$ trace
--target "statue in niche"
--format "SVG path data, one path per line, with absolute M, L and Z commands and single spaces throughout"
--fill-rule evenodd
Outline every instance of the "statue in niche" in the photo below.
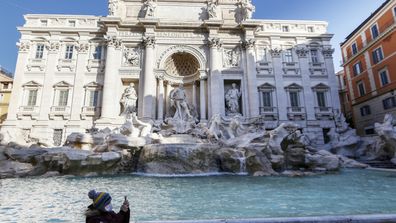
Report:
M 157 5 L 156 0 L 155 1 L 153 0 L 146 0 L 144 4 L 145 17 L 147 18 L 148 17 L 153 17 L 155 16 L 155 12 Z
M 130 116 L 131 114 L 136 112 L 136 104 L 138 97 L 134 87 L 134 83 L 130 83 L 130 84 L 125 90 L 120 101 L 123 107 L 122 109 L 122 113 L 121 114 L 126 116 Z
M 217 18 L 217 0 L 209 0 L 207 4 L 208 4 L 207 7 L 207 12 L 209 16 L 209 19 L 213 18 Z
M 115 16 L 116 14 L 116 12 L 118 8 L 119 0 L 109 0 L 108 5 L 108 12 L 110 16 Z
M 127 62 L 128 63 L 133 66 L 139 66 L 140 62 L 140 57 L 139 53 L 137 49 L 135 49 L 129 48 L 131 49 L 127 49 L 124 54 L 125 59 Z
M 226 109 L 227 115 L 240 115 L 240 109 L 239 100 L 241 96 L 242 95 L 240 91 L 237 87 L 237 85 L 238 84 L 234 83 L 232 84 L 232 88 L 228 90 L 225 96 L 226 102 Z
M 172 107 L 175 107 L 176 111 L 174 116 L 173 119 L 176 120 L 183 120 L 187 117 L 188 120 L 193 118 L 193 117 L 190 112 L 188 104 L 186 100 L 186 95 L 183 84 L 179 84 L 179 86 L 171 92 L 170 96 L 171 102 Z

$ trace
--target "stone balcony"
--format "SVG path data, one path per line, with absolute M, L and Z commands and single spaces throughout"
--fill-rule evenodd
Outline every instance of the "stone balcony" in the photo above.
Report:
M 86 106 L 85 105 L 82 109 L 81 115 L 81 119 L 85 120 L 86 119 L 89 117 L 100 117 L 101 109 L 100 107 Z
M 65 69 L 71 71 L 69 72 L 74 72 L 75 70 L 76 64 L 76 60 L 74 59 L 59 59 L 57 67 L 57 70 L 60 72 Z
M 327 77 L 326 72 L 325 64 L 322 62 L 315 62 L 317 63 L 310 62 L 309 65 L 310 76 L 317 77 Z
M 45 69 L 46 64 L 46 60 L 44 59 L 29 59 L 27 64 L 26 67 L 28 71 L 32 71 L 35 67 L 36 68 L 40 71 L 44 71 Z
M 52 106 L 50 111 L 49 118 L 51 119 L 55 119 L 55 117 L 61 117 L 66 120 L 69 119 L 70 119 L 71 113 L 71 107 L 69 106 Z
M 22 119 L 24 117 L 31 117 L 31 119 L 37 119 L 39 115 L 40 110 L 38 106 L 23 106 L 19 107 L 19 112 L 18 110 L 17 117 L 18 119 Z
M 283 62 L 282 65 L 283 69 L 282 67 L 285 76 L 293 76 L 300 75 L 300 69 L 298 65 L 298 62 Z
M 306 118 L 306 112 L 304 107 L 288 107 L 287 109 L 287 113 L 289 120 L 305 120 Z
M 333 108 L 331 107 L 315 107 L 315 115 L 318 120 L 324 120 L 322 119 L 328 120 L 332 119 L 333 115 Z
M 90 72 L 94 69 L 95 69 L 99 72 L 104 72 L 105 68 L 105 60 L 90 59 L 89 61 L 88 59 L 87 70 L 89 72 Z
M 257 62 L 256 67 L 256 68 L 258 75 L 273 75 L 273 67 L 271 62 L 267 61 L 259 61 L 261 62 Z
M 279 115 L 278 114 L 278 109 L 275 107 L 260 107 L 260 115 L 264 120 L 269 121 L 278 120 Z

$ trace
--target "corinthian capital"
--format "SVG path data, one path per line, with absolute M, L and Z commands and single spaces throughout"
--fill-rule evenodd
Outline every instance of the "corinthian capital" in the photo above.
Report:
M 29 42 L 21 42 L 17 43 L 17 45 L 18 49 L 19 47 L 19 52 L 28 52 L 30 51 L 30 47 L 31 43 Z
M 108 46 L 115 47 L 113 48 L 120 49 L 122 45 L 122 40 L 117 38 L 116 36 L 108 36 L 106 37 Z
M 58 42 L 52 42 L 50 43 L 46 46 L 47 50 L 51 52 L 55 52 L 59 51 L 60 47 L 60 43 Z
M 154 48 L 156 43 L 156 40 L 154 36 L 147 36 L 143 37 L 143 45 L 148 48 Z
M 221 38 L 211 38 L 208 40 L 208 44 L 210 48 L 221 48 L 223 44 L 223 42 L 219 39 Z
M 83 53 L 87 53 L 89 49 L 89 44 L 87 43 L 79 43 L 77 47 L 76 48 L 78 52 Z
M 333 54 L 335 50 L 329 46 L 327 46 L 322 49 L 322 53 L 325 58 L 332 58 L 333 56 Z
M 253 49 L 255 47 L 256 41 L 255 39 L 250 39 L 245 41 L 244 42 L 243 40 L 241 44 L 242 48 L 247 49 Z

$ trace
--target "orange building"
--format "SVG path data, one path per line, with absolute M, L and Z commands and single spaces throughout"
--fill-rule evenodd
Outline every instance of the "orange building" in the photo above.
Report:
M 341 45 L 343 60 L 344 76 L 347 95 L 352 114 L 354 125 L 359 135 L 367 135 L 374 134 L 374 122 L 382 122 L 385 114 L 390 113 L 396 115 L 396 13 L 396 0 L 387 0 L 349 35 Z

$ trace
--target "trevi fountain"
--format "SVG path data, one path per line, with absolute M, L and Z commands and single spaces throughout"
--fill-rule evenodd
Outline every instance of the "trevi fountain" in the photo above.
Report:
M 332 36 L 326 32 L 327 23 L 311 21 L 276 21 L 251 19 L 255 8 L 250 0 L 227 0 L 211 1 L 189 0 L 110 0 L 109 15 L 105 17 L 26 15 L 27 23 L 20 30 L 32 30 L 32 34 L 21 38 L 14 89 L 13 98 L 8 117 L 1 129 L 0 166 L 0 222 L 83 222 L 83 209 L 89 204 L 85 193 L 92 189 L 111 192 L 116 209 L 125 194 L 129 197 L 134 221 L 182 221 L 201 219 L 224 219 L 206 222 L 271 222 L 271 220 L 244 221 L 239 219 L 282 217 L 338 216 L 378 214 L 375 219 L 385 219 L 394 212 L 396 185 L 396 173 L 369 169 L 369 161 L 384 160 L 396 164 L 396 119 L 391 115 L 386 115 L 383 122 L 375 125 L 377 136 L 361 138 L 348 124 L 340 111 L 332 55 L 334 51 L 329 44 Z M 68 35 L 65 21 L 91 31 L 80 33 L 83 38 L 76 40 L 34 39 L 35 30 L 48 29 L 42 25 L 43 21 Z M 43 44 L 49 55 L 47 64 L 38 64 L 26 59 L 34 45 Z M 307 59 L 312 52 L 320 53 L 320 65 L 313 68 Z M 288 31 L 297 37 L 291 40 L 282 30 L 282 24 L 288 23 Z M 64 48 L 70 58 L 54 60 Z M 95 58 L 87 57 L 92 47 Z M 78 100 L 66 100 L 73 93 Z M 51 67 L 57 71 L 56 75 L 47 71 Z M 344 217 L 342 222 L 349 221 L 354 217 Z M 319 222 L 306 219 L 298 222 Z M 186 13 L 169 13 L 175 10 Z

